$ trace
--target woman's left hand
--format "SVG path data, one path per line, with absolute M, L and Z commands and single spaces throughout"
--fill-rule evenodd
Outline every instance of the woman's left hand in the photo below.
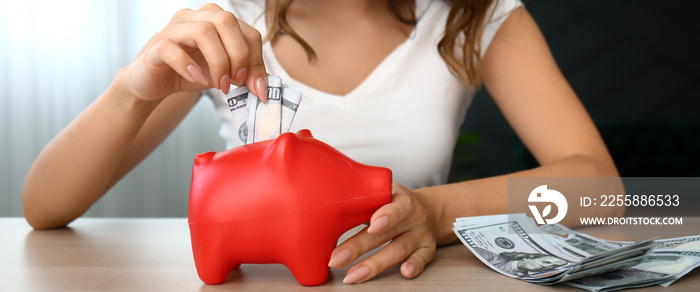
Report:
M 390 241 L 384 248 L 374 254 L 351 267 L 343 281 L 345 284 L 359 283 L 369 280 L 388 268 L 404 260 L 400 270 L 402 275 L 407 278 L 414 278 L 422 272 L 425 266 L 433 260 L 436 249 L 437 230 L 434 210 L 430 209 L 429 204 L 419 192 L 408 189 L 399 184 L 394 183 L 391 203 L 381 207 L 372 216 L 369 227 L 364 229 L 335 248 L 332 253 L 329 267 L 336 268 L 343 268 L 365 253 L 385 243 Z

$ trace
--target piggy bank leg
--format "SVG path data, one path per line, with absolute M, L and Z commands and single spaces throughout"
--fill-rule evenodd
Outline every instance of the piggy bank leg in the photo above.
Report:
M 190 226 L 194 259 L 197 272 L 201 280 L 207 284 L 214 285 L 223 283 L 232 269 L 236 269 L 240 267 L 240 263 L 230 261 L 227 253 L 227 249 L 223 248 L 226 244 L 220 244 L 226 240 L 218 233 L 213 230 L 209 230 L 212 226 Z
M 238 263 L 228 263 L 223 261 L 221 257 L 216 257 L 216 255 L 211 255 L 207 256 L 201 256 L 198 261 L 195 255 L 195 260 L 198 274 L 201 280 L 205 283 L 211 285 L 215 285 L 223 283 L 232 269 L 236 269 L 241 265 Z
M 286 265 L 300 284 L 306 286 L 315 286 L 323 284 L 327 278 L 329 270 L 328 264 L 332 248 L 331 249 L 327 249 L 303 252 L 296 254 L 295 258 L 290 260 Z

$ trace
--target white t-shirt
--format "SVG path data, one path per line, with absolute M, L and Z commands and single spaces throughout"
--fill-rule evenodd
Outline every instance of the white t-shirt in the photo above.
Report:
M 453 150 L 460 128 L 475 92 L 457 80 L 438 53 L 437 44 L 442 37 L 450 6 L 443 0 L 416 0 L 416 13 L 418 22 L 409 38 L 395 49 L 359 86 L 346 95 L 334 95 L 315 89 L 292 78 L 278 62 L 269 42 L 263 45 L 263 56 L 268 74 L 280 76 L 283 82 L 303 92 L 303 97 L 291 128 L 293 132 L 308 128 L 316 138 L 334 147 L 358 162 L 370 165 L 387 167 L 392 170 L 394 181 L 400 183 L 409 188 L 418 188 L 446 183 L 451 163 Z M 221 7 L 255 28 L 264 36 L 267 31 L 264 15 L 264 0 L 248 1 L 216 1 Z M 207 90 L 223 123 L 220 133 L 230 148 L 240 145 L 225 97 L 219 90 Z M 523 4 L 518 0 L 500 0 L 490 21 L 485 27 L 482 39 L 482 52 L 485 52 L 495 34 L 510 13 Z M 203 5 L 195 2 L 189 5 L 195 10 Z

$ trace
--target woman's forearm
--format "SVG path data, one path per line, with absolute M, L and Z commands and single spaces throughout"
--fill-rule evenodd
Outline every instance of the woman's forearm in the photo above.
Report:
M 126 150 L 158 102 L 144 102 L 120 89 L 116 78 L 114 83 L 46 146 L 35 161 L 26 178 L 22 192 L 24 215 L 29 224 L 38 229 L 62 227 L 81 215 L 105 192 L 115 170 Z
M 444 245 L 452 242 L 457 238 L 451 228 L 455 218 L 463 217 L 511 213 L 518 212 L 527 212 L 527 203 L 519 204 L 509 207 L 508 177 L 615 177 L 619 175 L 612 161 L 607 158 L 599 158 L 589 155 L 574 155 L 550 164 L 527 170 L 505 175 L 450 184 L 426 188 L 417 191 L 425 197 L 427 202 L 431 202 L 438 224 L 438 245 Z M 578 224 L 575 220 L 582 211 L 577 204 L 569 203 L 568 216 L 560 223 L 572 227 Z M 597 213 L 588 215 L 605 216 L 621 215 L 624 211 L 624 207 L 612 207 L 603 209 L 596 209 Z M 611 192 L 618 192 L 622 190 L 622 183 L 603 186 Z M 523 196 L 518 201 L 526 202 L 529 192 L 519 192 L 518 196 Z M 514 197 L 517 194 L 509 194 Z M 566 191 L 561 191 L 566 195 Z

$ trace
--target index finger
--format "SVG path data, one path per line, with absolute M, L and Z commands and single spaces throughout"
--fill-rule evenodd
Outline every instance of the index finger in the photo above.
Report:
M 392 193 L 392 201 L 388 204 L 381 207 L 373 214 L 370 220 L 370 225 L 366 232 L 371 233 L 379 233 L 394 227 L 394 226 L 410 215 L 414 205 L 414 198 L 409 194 L 407 189 L 400 184 L 394 183 Z

